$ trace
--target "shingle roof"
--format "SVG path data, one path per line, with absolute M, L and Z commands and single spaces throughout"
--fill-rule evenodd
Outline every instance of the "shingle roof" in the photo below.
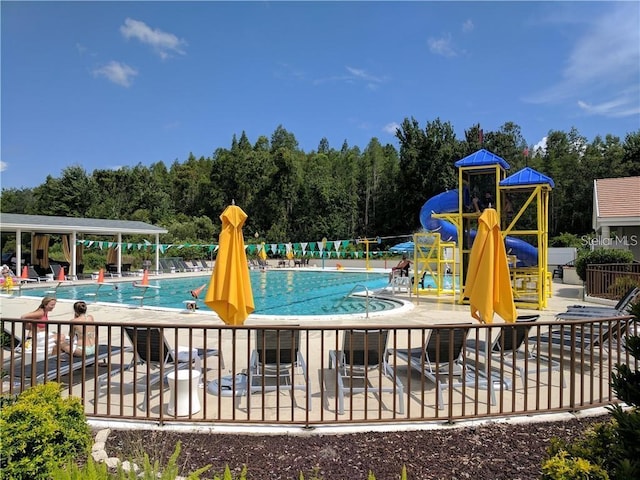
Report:
M 597 209 L 596 215 L 600 218 L 625 217 L 640 217 L 640 176 L 630 177 L 599 179 L 595 180 L 595 189 L 594 193 Z

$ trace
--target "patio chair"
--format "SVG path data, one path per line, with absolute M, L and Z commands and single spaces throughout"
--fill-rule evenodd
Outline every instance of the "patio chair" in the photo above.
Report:
M 44 275 L 40 275 L 31 264 L 27 267 L 28 269 L 28 279 L 39 282 L 43 281 L 47 281 L 49 279 Z
M 566 311 L 556 315 L 556 318 L 565 320 L 570 319 L 580 319 L 586 317 L 598 317 L 602 318 L 619 316 L 628 314 L 628 310 L 632 304 L 640 298 L 640 288 L 636 287 L 631 287 L 617 303 L 614 307 L 603 306 L 577 305 L 569 306 Z
M 387 350 L 388 330 L 346 330 L 343 336 L 342 349 L 329 351 L 329 369 L 336 367 L 336 379 L 338 402 L 338 414 L 344 414 L 344 394 L 365 393 L 372 393 L 380 398 L 383 392 L 398 393 L 398 410 L 400 414 L 404 414 L 404 390 L 403 385 L 387 362 Z M 388 377 L 394 385 L 388 387 L 382 387 L 382 376 Z M 371 378 L 377 378 L 377 386 L 371 383 Z M 380 374 L 376 376 L 371 374 L 376 371 Z
M 248 377 L 246 390 L 247 400 L 247 410 L 251 409 L 251 397 L 254 392 L 273 392 L 290 391 L 294 402 L 294 390 L 306 391 L 307 399 L 306 409 L 311 412 L 311 401 L 312 395 L 306 362 L 300 350 L 300 330 L 256 330 L 256 336 L 255 348 L 251 354 L 250 363 L 247 373 Z M 297 383 L 300 379 L 304 383 Z
M 628 316 L 618 319 L 604 320 L 600 322 L 593 318 L 594 323 L 580 323 L 560 322 L 559 326 L 552 328 L 538 336 L 530 336 L 528 340 L 534 351 L 540 345 L 549 345 L 553 348 L 561 349 L 579 354 L 586 354 L 599 353 L 604 357 L 608 356 L 609 351 L 616 351 L 628 329 L 633 317 Z
M 495 406 L 496 402 L 493 381 L 488 381 L 486 377 L 481 374 L 477 374 L 474 368 L 468 368 L 463 352 L 468 335 L 469 328 L 466 324 L 461 324 L 442 329 L 435 329 L 428 331 L 425 346 L 407 349 L 389 349 L 388 355 L 406 361 L 409 367 L 419 372 L 427 379 L 434 383 L 436 387 L 437 405 L 440 410 L 444 408 L 443 390 L 450 388 L 456 388 L 464 386 L 485 388 L 489 390 L 491 404 Z
M 170 273 L 173 268 L 175 272 L 175 267 L 172 265 L 170 265 L 167 259 L 163 258 L 159 259 L 160 268 L 163 273 Z
M 106 366 L 112 357 L 118 354 L 121 350 L 119 347 L 100 344 L 96 346 L 96 351 L 94 355 L 72 356 L 66 353 L 61 353 L 57 355 L 46 355 L 44 359 L 40 360 L 35 363 L 31 362 L 31 352 L 25 351 L 20 354 L 16 353 L 15 359 L 12 370 L 10 371 L 8 380 L 15 385 L 20 383 L 24 380 L 31 380 L 35 377 L 35 383 L 40 383 L 44 381 L 62 381 L 66 375 L 70 378 L 70 384 L 74 372 L 81 370 L 86 370 L 88 367 L 95 366 L 97 373 L 96 361 L 104 361 Z
M 62 265 L 54 263 L 50 263 L 50 269 L 53 275 L 53 280 L 58 280 L 60 277 L 60 271 L 64 269 Z M 64 278 L 66 279 L 66 275 Z
M 529 315 L 527 316 L 519 316 L 515 324 L 506 324 L 500 327 L 500 332 L 491 344 L 490 353 L 495 366 L 504 370 L 505 376 L 509 373 L 507 369 L 518 372 L 526 390 L 528 377 L 532 373 L 542 373 L 550 371 L 558 371 L 561 375 L 563 389 L 566 385 L 559 362 L 533 352 L 527 341 L 532 323 L 539 319 L 539 315 Z M 467 358 L 482 358 L 486 363 L 486 343 L 482 340 L 468 339 L 466 343 L 466 350 Z
M 220 352 L 216 349 L 191 349 L 178 346 L 175 350 L 170 347 L 160 328 L 146 328 L 124 327 L 124 333 L 133 346 L 133 357 L 130 363 L 124 367 L 123 371 L 133 370 L 136 387 L 138 383 L 138 373 L 142 372 L 146 376 L 146 380 L 143 386 L 145 394 L 140 405 L 143 410 L 146 406 L 145 399 L 148 395 L 148 391 L 155 385 L 164 381 L 168 373 L 183 369 L 201 370 L 201 362 L 203 358 L 211 356 L 219 356 L 220 369 L 224 368 L 224 361 Z M 120 372 L 116 369 L 109 374 L 103 375 L 99 382 L 99 389 L 108 384 L 110 377 Z

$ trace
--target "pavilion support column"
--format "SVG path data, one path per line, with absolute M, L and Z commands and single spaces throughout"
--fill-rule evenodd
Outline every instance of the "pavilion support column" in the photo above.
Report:
M 158 272 L 160 271 L 159 265 L 160 251 L 159 234 L 155 234 L 155 247 L 156 245 L 155 252 L 155 271 Z
M 118 232 L 117 237 L 117 272 L 119 277 L 123 276 L 122 275 L 122 234 Z
M 21 237 L 22 233 L 19 228 L 16 232 L 16 261 L 15 265 L 16 270 L 15 275 L 20 276 L 22 272 L 22 251 L 21 253 L 22 246 Z
M 77 263 L 76 259 L 77 247 L 76 243 L 77 233 L 74 229 L 71 234 L 70 240 L 71 246 L 70 250 L 71 256 L 70 269 L 69 274 L 71 279 L 77 280 Z

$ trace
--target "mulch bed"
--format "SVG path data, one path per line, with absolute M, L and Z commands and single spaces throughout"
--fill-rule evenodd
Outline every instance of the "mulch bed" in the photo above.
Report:
M 144 450 L 152 460 L 159 460 L 163 466 L 180 440 L 181 452 L 178 463 L 183 476 L 207 465 L 213 466 L 202 478 L 211 478 L 216 474 L 221 474 L 227 464 L 235 476 L 247 465 L 249 480 L 298 479 L 302 472 L 305 479 L 342 480 L 366 480 L 369 472 L 373 472 L 377 480 L 394 480 L 400 478 L 402 466 L 406 466 L 408 479 L 422 480 L 435 479 L 513 480 L 537 479 L 551 438 L 556 437 L 569 441 L 579 437 L 587 427 L 595 422 L 608 421 L 609 415 L 550 422 L 519 424 L 494 423 L 475 427 L 443 427 L 438 429 L 406 432 L 363 433 L 332 435 L 273 435 L 211 434 L 153 431 L 129 431 L 113 430 L 109 436 L 106 448 L 108 455 L 125 460 L 139 458 Z

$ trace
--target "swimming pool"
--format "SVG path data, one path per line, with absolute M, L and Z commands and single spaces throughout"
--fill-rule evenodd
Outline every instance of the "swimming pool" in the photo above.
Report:
M 385 287 L 388 282 L 388 275 L 383 273 L 365 272 L 347 272 L 300 270 L 251 270 L 250 274 L 255 306 L 254 314 L 290 316 L 301 315 L 335 315 L 364 313 L 367 308 L 365 299 L 361 297 L 345 297 L 357 286 L 356 291 L 373 290 Z M 63 285 L 59 286 L 54 294 L 58 299 L 79 300 L 124 304 L 134 306 L 140 306 L 143 289 L 133 287 L 133 281 L 114 281 L 100 286 L 96 283 Z M 192 299 L 189 292 L 210 281 L 210 274 L 205 276 L 175 277 L 168 279 L 150 277 L 149 284 L 156 287 L 147 289 L 141 303 L 146 307 L 185 309 L 185 302 Z M 369 313 L 390 310 L 399 306 L 397 301 L 374 298 L 369 300 Z M 58 284 L 49 281 L 47 287 L 40 287 L 23 291 L 24 295 L 39 297 L 52 295 L 51 291 Z M 210 311 L 203 301 L 206 291 L 206 287 L 197 303 L 202 311 Z

